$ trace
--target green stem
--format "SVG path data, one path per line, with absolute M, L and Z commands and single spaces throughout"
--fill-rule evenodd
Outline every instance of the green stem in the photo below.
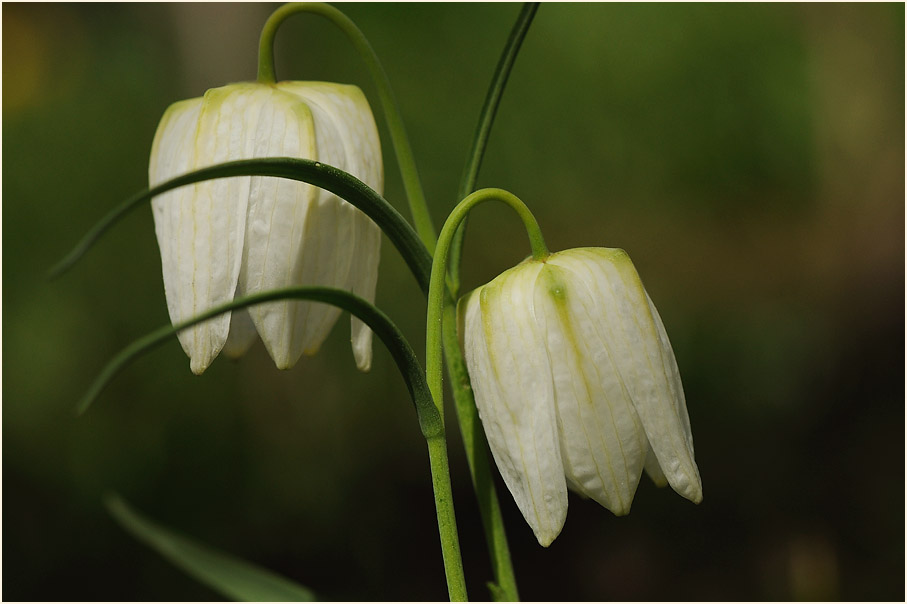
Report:
M 452 239 L 459 225 L 475 205 L 486 201 L 497 200 L 506 203 L 515 210 L 523 222 L 529 237 L 533 258 L 544 259 L 549 253 L 537 222 L 529 209 L 515 195 L 500 189 L 483 189 L 466 197 L 455 207 L 444 224 L 435 251 L 428 297 L 426 340 L 426 374 L 428 384 L 439 413 L 443 417 L 442 362 L 442 332 L 447 353 L 450 376 L 458 382 L 454 384 L 455 399 L 462 432 L 488 544 L 491 551 L 498 589 L 504 598 L 515 601 L 518 597 L 515 579 L 498 502 L 492 483 L 488 458 L 483 447 L 470 387 L 468 373 L 457 343 L 455 308 L 445 286 L 447 256 Z
M 474 192 L 461 201 L 449 215 L 442 229 L 437 245 L 433 261 L 428 298 L 426 338 L 426 369 L 428 385 L 439 411 L 443 409 L 442 372 L 442 315 L 446 293 L 445 282 L 447 256 L 452 238 L 462 220 L 475 205 L 488 201 L 497 200 L 505 203 L 515 210 L 523 222 L 529 238 L 533 259 L 542 260 L 550 255 L 537 222 L 528 207 L 514 195 L 501 189 L 487 188 Z
M 362 58 L 375 83 L 395 151 L 415 228 L 426 248 L 432 253 L 436 237 L 410 144 L 388 77 L 376 54 L 362 32 L 344 13 L 326 3 L 288 3 L 276 10 L 266 22 L 260 39 L 259 54 L 258 81 L 265 83 L 274 83 L 276 79 L 274 68 L 273 50 L 274 38 L 277 29 L 284 19 L 293 14 L 304 12 L 315 14 L 329 19 L 347 36 Z
M 264 84 L 272 84 L 276 83 L 276 73 L 274 61 L 274 40 L 277 30 L 285 18 L 294 12 L 292 9 L 292 5 L 286 4 L 275 10 L 270 16 L 263 27 L 260 37 L 259 44 L 258 64 L 257 81 Z
M 456 310 L 445 286 L 445 276 L 447 272 L 447 256 L 454 233 L 472 208 L 485 201 L 498 200 L 507 204 L 516 211 L 525 226 L 534 259 L 545 259 L 549 254 L 537 221 L 525 204 L 514 195 L 501 189 L 483 189 L 468 196 L 455 207 L 442 228 L 432 265 L 431 278 L 428 293 L 428 314 L 426 329 L 425 361 L 427 381 L 439 413 L 443 417 L 443 393 L 441 382 L 442 332 L 451 377 L 455 379 L 454 390 L 458 417 L 475 490 L 487 542 L 492 554 L 492 562 L 500 595 L 509 600 L 517 600 L 517 588 L 499 504 L 492 484 L 489 461 L 482 442 L 467 370 L 457 342 L 456 325 Z
M 456 206 L 447 219 L 441 232 L 434 255 L 428 299 L 426 338 L 426 373 L 428 385 L 439 413 L 443 417 L 442 362 L 442 312 L 445 307 L 453 309 L 453 302 L 446 296 L 445 277 L 447 270 L 447 256 L 452 237 L 460 223 L 474 206 L 485 201 L 498 200 L 510 205 L 521 218 L 527 231 L 534 259 L 545 259 L 549 254 L 537 222 L 529 209 L 515 195 L 500 189 L 483 189 L 468 196 Z M 508 569 L 509 573 L 497 574 L 499 588 L 516 600 L 516 589 L 502 522 L 489 526 L 484 517 L 492 518 L 497 506 L 482 505 L 489 503 L 482 499 L 483 493 L 476 488 L 489 545 L 495 553 L 503 544 L 504 554 L 493 557 L 496 572 Z M 458 351 L 455 332 L 452 340 L 448 333 L 447 344 Z M 454 374 L 468 381 L 468 374 L 464 371 Z M 490 480 L 474 482 L 475 485 L 490 485 Z M 447 324 L 455 323 L 452 316 L 447 312 Z M 469 450 L 475 448 L 475 439 L 471 439 Z M 471 462 L 475 463 L 477 457 L 473 456 Z M 486 457 L 485 469 L 489 467 Z M 500 518 L 500 512 L 497 508 L 496 513 Z
M 510 74 L 518 53 L 540 3 L 525 3 L 516 20 L 494 73 L 480 115 L 470 152 L 461 178 L 457 199 L 463 199 L 474 190 L 492 126 Z M 459 295 L 460 279 L 460 266 L 462 255 L 462 247 L 468 220 L 464 220 L 452 241 L 449 264 L 451 290 L 454 298 Z
M 446 442 L 441 428 L 442 436 L 427 439 L 429 451 L 433 486 L 435 498 L 438 525 L 442 544 L 442 555 L 446 574 L 450 601 L 467 601 L 467 594 L 462 563 L 455 516 Z

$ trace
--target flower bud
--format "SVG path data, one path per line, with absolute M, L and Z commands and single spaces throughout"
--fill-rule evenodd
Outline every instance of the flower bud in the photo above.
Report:
M 156 234 L 161 252 L 165 293 L 172 323 L 178 323 L 241 295 L 294 286 L 326 286 L 347 290 L 369 301 L 374 301 L 381 230 L 358 209 L 329 192 L 307 184 L 279 178 L 251 176 L 204 181 L 160 195 L 152 203 Z M 382 158 L 376 125 L 366 99 L 358 87 L 320 82 L 281 82 L 276 84 L 240 83 L 210 90 L 202 97 L 174 103 L 165 112 L 153 142 L 149 170 L 150 186 L 198 169 L 229 161 L 270 157 L 290 157 L 321 161 L 350 173 L 380 193 L 383 188 Z M 278 368 L 291 368 L 303 353 L 315 354 L 341 312 L 333 306 L 302 301 L 277 301 L 223 315 L 182 331 L 178 337 L 195 373 L 201 374 L 222 350 L 234 357 L 243 354 L 259 334 Z M 353 316 L 351 338 L 358 368 L 368 370 L 371 360 L 371 331 Z
M 460 336 L 478 408 L 495 461 L 518 506 L 543 547 L 549 545 L 562 530 L 567 510 L 567 488 L 594 500 L 617 515 L 628 514 L 643 468 L 659 486 L 669 483 L 679 494 L 698 504 L 702 491 L 683 390 L 673 351 L 660 318 L 627 254 L 621 249 L 581 248 L 555 253 L 542 260 L 529 259 L 462 298 L 458 307 Z

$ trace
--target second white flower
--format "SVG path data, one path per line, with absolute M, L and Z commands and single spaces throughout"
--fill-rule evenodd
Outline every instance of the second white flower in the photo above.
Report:
M 494 459 L 520 510 L 543 546 L 549 545 L 561 531 L 566 518 L 568 488 L 603 505 L 617 515 L 628 514 L 643 468 L 659 486 L 668 483 L 685 498 L 699 503 L 702 492 L 682 386 L 674 355 L 660 318 L 627 255 L 620 249 L 582 248 L 552 254 L 544 260 L 526 260 L 459 301 L 460 334 L 476 402 Z

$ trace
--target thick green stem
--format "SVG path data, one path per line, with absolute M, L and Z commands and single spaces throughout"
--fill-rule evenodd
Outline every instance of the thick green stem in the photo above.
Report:
M 495 200 L 504 202 L 516 211 L 525 226 L 534 258 L 541 260 L 549 255 L 537 221 L 525 204 L 514 195 L 502 189 L 483 189 L 468 196 L 455 207 L 442 228 L 431 269 L 431 280 L 428 290 L 428 316 L 426 323 L 425 363 L 428 386 L 442 419 L 444 415 L 444 392 L 441 386 L 442 328 L 442 313 L 446 316 L 448 329 L 446 341 L 449 358 L 454 359 L 451 374 L 466 382 L 470 380 L 457 345 L 454 302 L 446 294 L 447 254 L 456 229 L 474 206 L 483 202 Z M 485 533 L 492 551 L 498 587 L 506 596 L 516 599 L 516 585 L 503 525 L 490 477 L 481 473 L 489 471 L 490 465 L 484 452 L 476 454 L 475 424 L 464 439 L 485 528 Z M 461 399 L 458 405 L 475 406 L 470 397 Z M 454 387 L 464 393 L 466 384 L 458 384 Z
M 432 267 L 428 298 L 426 338 L 426 365 L 427 381 L 436 405 L 443 410 L 442 371 L 442 314 L 446 295 L 445 280 L 447 265 L 447 256 L 452 238 L 458 226 L 471 209 L 479 203 L 495 200 L 503 202 L 515 210 L 523 222 L 529 237 L 533 258 L 542 261 L 549 253 L 537 222 L 528 207 L 514 195 L 501 189 L 488 188 L 479 190 L 463 199 L 453 210 L 444 224 L 437 244 Z
M 474 206 L 485 201 L 497 200 L 506 203 L 515 210 L 523 222 L 529 238 L 534 259 L 544 259 L 549 253 L 537 222 L 529 209 L 515 195 L 500 189 L 483 189 L 466 197 L 453 210 L 444 224 L 435 250 L 428 296 L 426 339 L 426 371 L 427 381 L 439 413 L 443 418 L 442 359 L 442 333 L 444 346 L 447 350 L 448 366 L 452 378 L 459 382 L 454 384 L 455 400 L 459 419 L 488 544 L 491 551 L 497 586 L 504 598 L 515 601 L 518 595 L 499 506 L 492 482 L 489 463 L 478 424 L 467 371 L 458 344 L 456 332 L 456 313 L 453 301 L 446 290 L 447 256 L 451 242 L 459 226 Z
M 347 16 L 337 9 L 327 4 L 302 2 L 286 4 L 275 11 L 265 24 L 260 40 L 258 81 L 268 83 L 275 82 L 273 51 L 274 36 L 279 25 L 290 15 L 302 12 L 312 13 L 327 18 L 345 34 L 361 56 L 375 83 L 395 151 L 415 228 L 426 248 L 432 253 L 436 237 L 411 148 L 397 104 L 386 73 L 377 56 L 365 36 Z
M 427 439 L 439 531 L 441 536 L 443 562 L 447 579 L 449 597 L 451 601 L 468 601 L 457 530 L 449 468 L 446 440 L 442 429 L 441 435 Z

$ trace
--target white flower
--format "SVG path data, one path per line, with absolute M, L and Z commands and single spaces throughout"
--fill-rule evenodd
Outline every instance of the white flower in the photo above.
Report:
M 583 248 L 552 254 L 543 261 L 527 260 L 464 297 L 458 305 L 460 337 L 481 418 L 495 461 L 517 504 L 542 546 L 548 546 L 560 533 L 567 513 L 567 488 L 593 499 L 617 515 L 628 514 L 643 468 L 659 486 L 669 483 L 681 495 L 697 503 L 703 497 L 682 386 L 675 358 L 661 320 L 627 254 L 621 249 Z
M 241 295 L 290 286 L 328 286 L 347 290 L 370 301 L 374 301 L 381 232 L 361 211 L 325 190 L 304 183 L 271 177 L 236 177 L 207 181 L 179 188 L 155 198 L 152 205 L 157 237 L 161 252 L 165 293 L 171 319 L 175 324 Z M 366 99 L 358 87 L 319 82 L 281 82 L 276 84 L 242 83 L 209 90 L 203 97 L 179 102 L 167 108 L 156 133 L 150 158 L 149 179 L 152 186 L 193 170 L 233 160 L 286 156 L 320 161 L 349 172 L 380 193 L 383 188 L 383 167 L 376 125 Z M 224 315 L 181 332 L 178 337 L 196 375 L 204 371 L 222 349 L 232 357 L 244 353 L 258 333 L 278 368 L 292 367 L 303 353 L 315 354 L 341 312 L 333 306 L 299 301 L 279 301 Z M 358 368 L 368 370 L 371 360 L 371 331 L 353 316 L 351 338 Z

